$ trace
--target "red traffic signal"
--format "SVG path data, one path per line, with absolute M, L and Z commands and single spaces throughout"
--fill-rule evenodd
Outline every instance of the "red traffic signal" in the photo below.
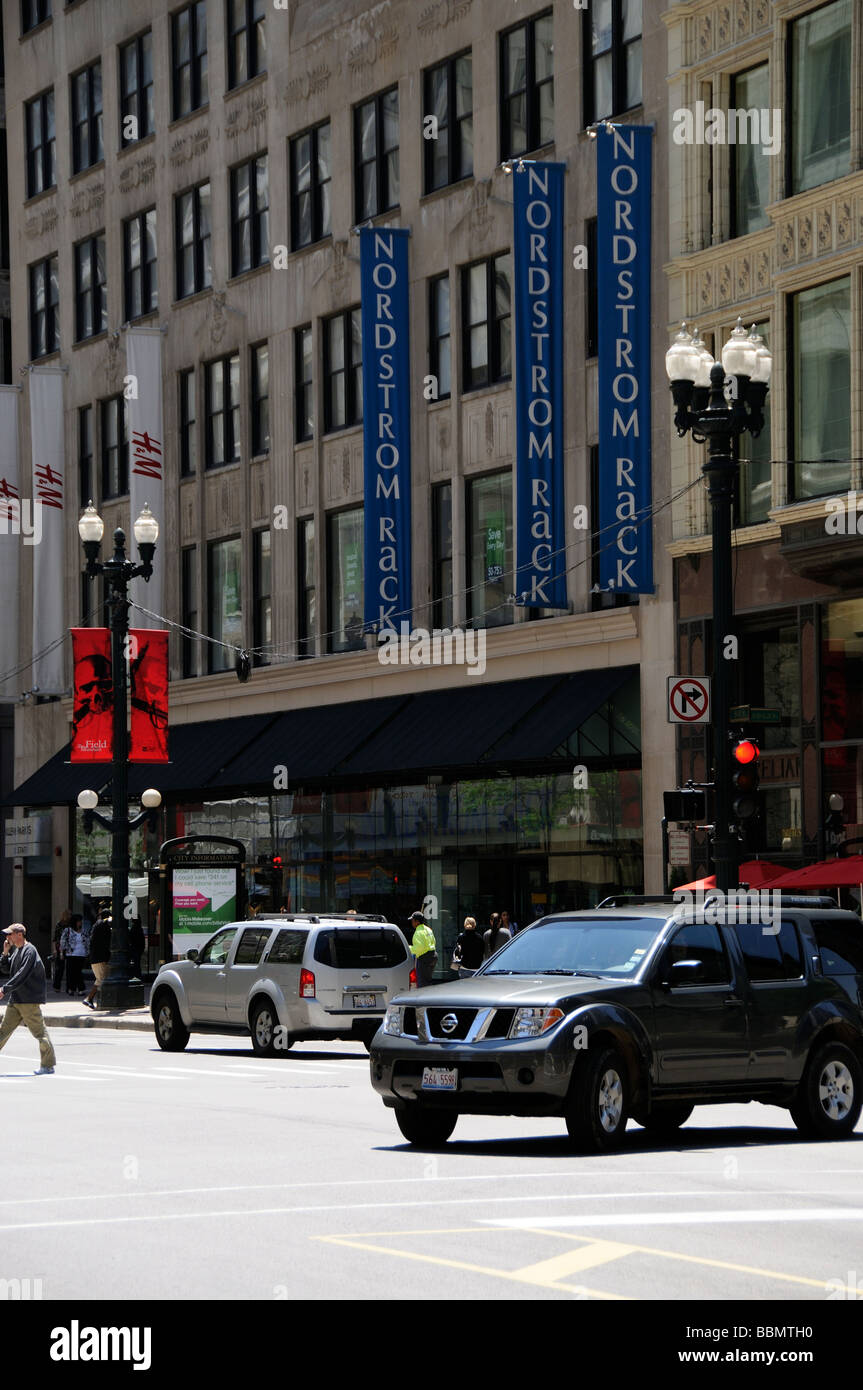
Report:
M 282 868 L 283 861 L 281 855 L 274 855 L 271 859 L 271 863 L 274 868 L 278 869 Z
M 757 745 L 749 739 L 742 739 L 732 748 L 732 756 L 739 764 L 746 765 L 754 762 L 760 757 L 760 751 Z

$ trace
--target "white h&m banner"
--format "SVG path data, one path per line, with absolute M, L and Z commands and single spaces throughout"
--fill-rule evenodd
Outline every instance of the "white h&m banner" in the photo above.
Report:
M 131 592 L 132 601 L 159 614 L 163 612 L 166 530 L 165 525 L 162 378 L 162 331 L 155 328 L 126 329 L 127 376 L 126 403 L 128 419 L 130 487 L 130 524 L 126 554 L 137 563 L 139 558 L 133 530 L 134 523 L 146 502 L 159 525 L 160 532 L 153 563 L 153 573 L 148 583 L 141 578 L 132 581 Z M 132 625 L 139 627 L 160 627 L 161 623 L 133 610 L 131 617 Z
M 32 610 L 33 684 L 41 694 L 61 694 L 64 690 L 64 640 L 67 631 L 64 616 L 65 579 L 65 475 L 63 397 L 65 372 L 60 368 L 37 368 L 29 372 L 29 390 L 31 431 L 33 520 L 41 523 L 41 536 L 33 551 L 33 606 Z
M 23 683 L 21 675 L 11 677 L 6 674 L 18 666 L 20 578 L 21 516 L 19 458 L 18 403 L 20 392 L 16 386 L 0 385 L 0 592 L 4 607 L 3 620 L 0 624 L 0 702 L 15 700 L 21 691 Z M 35 528 L 29 528 L 35 536 Z

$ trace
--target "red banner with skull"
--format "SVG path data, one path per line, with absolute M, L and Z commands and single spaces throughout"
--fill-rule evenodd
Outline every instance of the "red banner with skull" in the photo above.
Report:
M 131 628 L 129 640 L 131 697 L 131 726 L 130 763 L 168 762 L 168 631 Z
M 72 763 L 84 762 L 89 763 L 110 762 L 113 754 L 113 727 L 114 693 L 111 656 L 111 634 L 107 628 L 72 628 L 71 632 L 74 664 L 74 693 L 72 738 L 70 759 Z

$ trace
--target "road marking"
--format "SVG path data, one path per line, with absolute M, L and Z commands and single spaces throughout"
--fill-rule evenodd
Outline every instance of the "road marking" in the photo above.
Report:
M 454 1259 L 401 1250 L 391 1247 L 375 1245 L 348 1237 L 330 1236 L 318 1236 L 311 1239 L 377 1254 L 389 1255 L 397 1258 L 451 1268 L 517 1283 L 532 1283 L 547 1287 L 545 1283 L 532 1278 L 524 1279 L 521 1271 L 508 1271 L 493 1267 L 479 1265 Z M 591 1289 L 585 1286 L 557 1283 L 553 1287 L 562 1291 L 574 1293 L 582 1297 L 606 1301 L 628 1301 L 625 1295 Z M 422 1234 L 441 1234 L 436 1231 Z
M 863 1208 L 837 1208 L 820 1209 L 767 1209 L 722 1211 L 656 1212 L 613 1213 L 601 1215 L 554 1216 L 539 1223 L 545 1228 L 662 1225 L 690 1225 L 787 1222 L 792 1223 L 816 1221 L 863 1221 Z M 483 1220 L 480 1224 L 493 1225 L 504 1225 L 512 1229 L 536 1225 L 531 1218 L 512 1217 Z
M 637 1252 L 652 1256 L 750 1274 L 781 1281 L 819 1288 L 832 1288 L 833 1281 L 826 1281 L 711 1258 L 639 1245 L 628 1244 L 620 1248 L 630 1253 Z M 566 1240 L 572 1239 L 588 1241 L 593 1238 L 567 1236 L 558 1231 L 540 1228 L 522 1228 L 533 1234 L 551 1236 Z M 863 1288 L 859 1293 L 859 1297 L 863 1300 Z M 602 1243 L 611 1246 L 613 1242 Z
M 561 1281 L 569 1276 L 623 1257 L 631 1253 L 637 1247 L 609 1241 L 593 1241 L 584 1246 L 521 1268 L 514 1273 L 514 1277 L 526 1282 L 544 1286 L 559 1286 Z

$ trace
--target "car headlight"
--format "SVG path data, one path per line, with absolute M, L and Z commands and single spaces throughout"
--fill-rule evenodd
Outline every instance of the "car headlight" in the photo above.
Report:
M 384 1021 L 383 1028 L 384 1033 L 391 1035 L 398 1036 L 402 1035 L 403 1029 L 403 1024 L 404 1006 L 389 1006 L 387 1009 Z
M 565 1016 L 562 1010 L 556 1007 L 525 1007 L 516 1010 L 515 1017 L 509 1031 L 509 1038 L 527 1038 L 539 1036 L 547 1031 L 560 1021 Z

